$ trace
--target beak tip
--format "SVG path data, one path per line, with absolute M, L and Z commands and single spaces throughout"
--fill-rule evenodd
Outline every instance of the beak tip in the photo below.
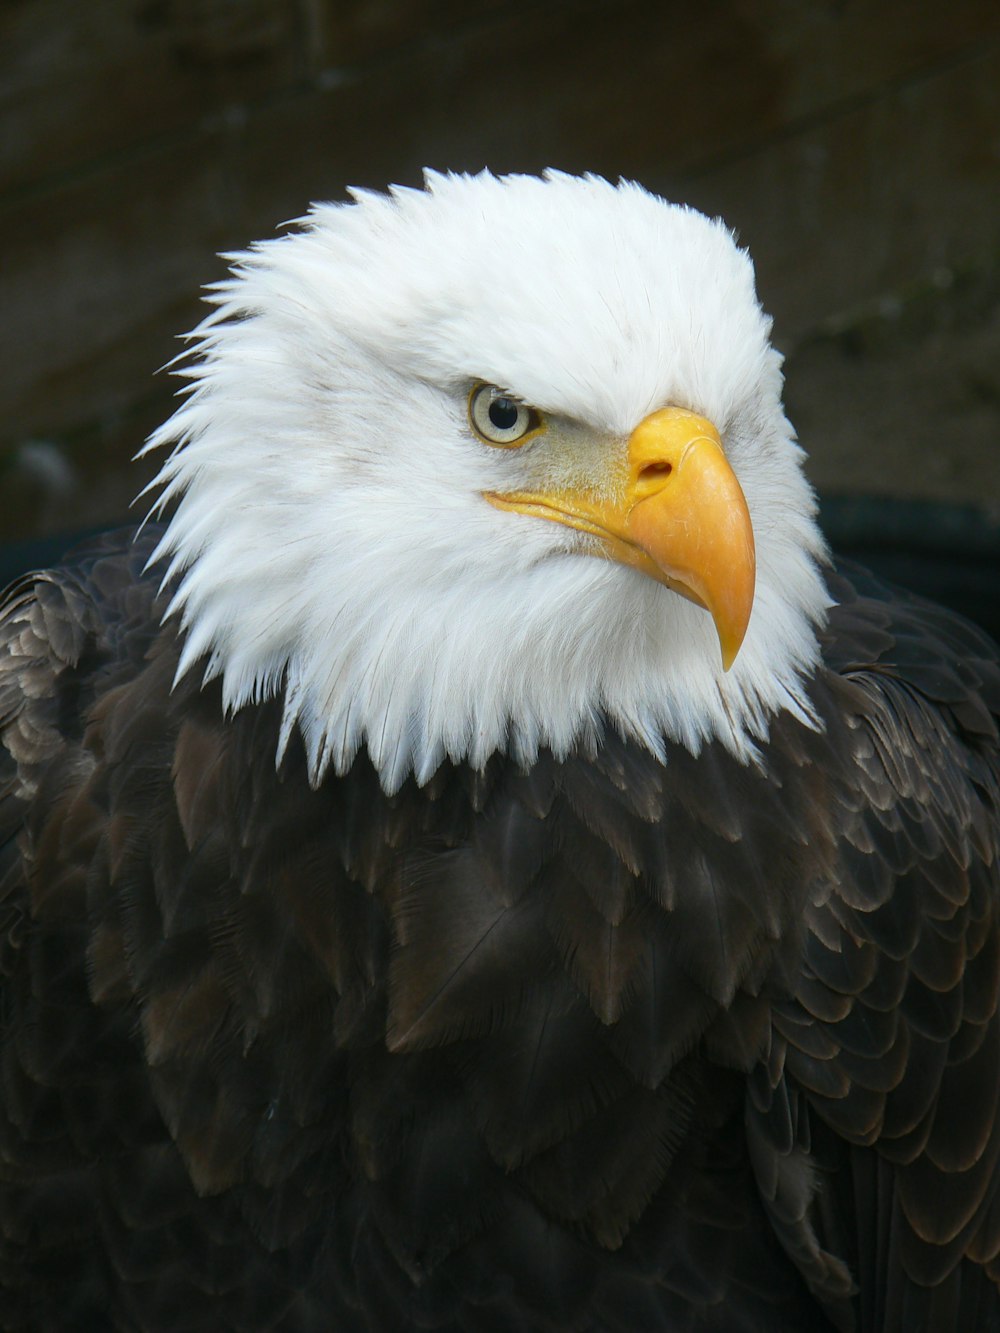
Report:
M 723 672 L 727 674 L 735 662 L 739 652 L 739 645 L 735 646 L 728 646 L 720 643 Z
M 721 655 L 723 671 L 728 672 L 734 664 L 742 648 L 750 619 L 748 605 L 746 614 L 741 616 L 737 624 L 721 622 L 716 617 L 716 627 Z

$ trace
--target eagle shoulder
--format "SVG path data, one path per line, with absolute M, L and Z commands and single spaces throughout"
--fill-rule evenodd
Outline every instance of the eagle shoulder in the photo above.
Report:
M 150 612 L 156 593 L 156 580 L 142 575 L 156 540 L 152 531 L 137 539 L 131 531 L 109 534 L 84 547 L 60 568 L 27 573 L 9 587 L 0 602 L 0 742 L 15 767 L 14 791 L 22 800 L 35 796 L 44 769 L 69 740 L 77 738 L 87 704 L 95 695 L 93 685 L 101 676 L 139 661 L 155 627 Z
M 1000 668 L 995 644 L 964 619 L 849 567 L 830 578 L 836 603 L 825 639 L 826 672 L 816 682 L 816 700 L 826 724 L 824 761 L 834 775 L 826 817 L 836 849 L 829 878 L 817 885 L 806 909 L 800 977 L 787 998 L 773 1008 L 774 1039 L 768 1062 L 751 1075 L 749 1141 L 766 1205 L 789 1252 L 836 1319 L 836 1294 L 845 1292 L 829 1252 L 844 1257 L 861 1283 L 861 1327 L 994 1328 L 1000 1315 L 1000 1019 L 1000 847 Z

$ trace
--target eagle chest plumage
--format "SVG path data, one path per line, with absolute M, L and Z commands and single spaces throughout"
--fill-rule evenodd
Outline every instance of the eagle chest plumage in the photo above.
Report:
M 452 1306 L 461 1326 L 474 1327 L 471 1309 L 537 1299 L 540 1317 L 559 1321 L 607 1300 L 606 1327 L 630 1275 L 653 1311 L 665 1298 L 647 1293 L 642 1241 L 658 1254 L 664 1227 L 678 1234 L 676 1303 L 696 1262 L 702 1283 L 757 1285 L 761 1263 L 780 1271 L 775 1245 L 746 1250 L 746 1227 L 759 1208 L 734 1137 L 743 1113 L 738 1071 L 767 1053 L 772 996 L 800 947 L 794 924 L 829 869 L 832 834 L 810 815 L 819 769 L 806 764 L 795 734 L 775 746 L 771 771 L 745 770 L 725 754 L 677 752 L 665 766 L 611 735 L 593 758 L 542 759 L 527 772 L 500 756 L 482 773 L 446 765 L 430 785 L 385 796 L 369 762 L 311 788 L 297 750 L 274 772 L 275 707 L 267 704 L 226 720 L 215 688 L 170 690 L 179 645 L 130 589 L 131 605 L 100 608 L 114 632 L 84 643 L 83 662 L 47 704 L 54 723 L 88 690 L 90 722 L 45 773 L 31 807 L 29 877 L 10 929 L 25 955 L 6 991 L 5 1129 L 26 1164 L 41 1155 L 57 1189 L 78 1191 L 61 1239 L 40 1260 L 32 1300 L 106 1300 L 84 1277 L 88 1242 L 96 1232 L 146 1319 L 162 1287 L 214 1318 L 253 1328 L 300 1283 L 339 1328 L 386 1283 L 381 1299 Z M 43 587 L 42 609 L 50 624 L 89 610 L 79 587 Z M 103 557 L 88 576 L 116 599 L 120 560 Z M 7 1207 L 39 1206 L 33 1181 Z M 767 858 L 747 855 L 754 841 L 773 847 Z
M 386 795 L 367 760 L 313 788 L 294 747 L 274 771 L 274 704 L 224 717 L 216 688 L 171 687 L 179 644 L 173 629 L 151 630 L 155 580 L 132 582 L 143 552 L 99 554 L 73 578 L 38 584 L 25 618 L 79 664 L 39 687 L 19 758 L 34 790 L 8 795 L 6 808 L 27 799 L 24 884 L 6 896 L 3 1086 L 5 1280 L 24 1297 L 7 1326 L 76 1326 L 101 1312 L 126 1327 L 184 1328 L 437 1327 L 796 1327 L 820 1314 L 782 1246 L 795 1251 L 833 1316 L 852 1284 L 806 1223 L 809 1173 L 840 1168 L 850 1151 L 829 1128 L 860 1138 L 897 1083 L 896 1121 L 925 1121 L 943 1080 L 940 1040 L 958 1025 L 972 1060 L 960 1077 L 995 1078 L 996 941 L 957 970 L 994 908 L 968 887 L 930 944 L 904 895 L 877 907 L 884 883 L 844 883 L 844 837 L 864 843 L 849 814 L 861 802 L 850 721 L 823 736 L 779 718 L 764 765 L 746 767 L 713 746 L 695 758 L 679 747 L 664 765 L 610 733 L 595 755 L 540 760 L 527 771 L 499 755 L 481 772 L 445 765 L 431 784 Z M 926 896 L 927 866 L 951 858 L 946 828 L 916 836 L 903 807 L 884 816 L 896 862 L 878 870 Z M 933 1052 L 908 1091 L 898 1061 L 873 1057 L 923 1043 Z M 902 924 L 910 959 L 874 967 L 874 942 Z M 833 938 L 852 896 L 863 904 L 871 940 Z M 858 690 L 839 675 L 816 685 L 849 712 Z M 51 735 L 83 706 L 89 724 L 51 753 Z M 916 1017 L 902 1042 L 890 1001 L 903 995 Z M 862 622 L 850 650 L 874 647 L 882 629 Z M 33 1228 L 58 1197 L 41 1247 Z M 860 844 L 851 871 L 875 858 Z

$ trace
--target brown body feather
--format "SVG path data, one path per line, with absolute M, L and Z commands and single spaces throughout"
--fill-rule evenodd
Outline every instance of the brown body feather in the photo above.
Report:
M 830 577 L 837 600 L 812 698 L 825 730 L 776 717 L 761 767 L 743 767 L 718 747 L 672 751 L 665 766 L 610 732 L 595 758 L 541 759 L 527 772 L 497 755 L 482 774 L 446 765 L 427 786 L 385 796 L 368 761 L 312 790 L 295 745 L 275 772 L 276 704 L 223 717 L 218 689 L 192 673 L 172 692 L 179 642 L 161 615 L 142 546 L 97 548 L 68 568 L 14 586 L 0 620 L 0 1328 L 150 1330 L 591 1330 L 1000 1329 L 1000 884 L 997 867 L 1000 674 L 992 646 L 962 621 L 865 580 Z

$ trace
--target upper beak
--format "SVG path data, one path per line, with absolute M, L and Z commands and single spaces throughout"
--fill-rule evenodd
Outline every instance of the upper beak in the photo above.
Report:
M 742 645 L 752 609 L 755 583 L 755 552 L 752 525 L 744 494 L 727 460 L 716 428 L 706 419 L 684 409 L 669 406 L 647 416 L 629 436 L 625 459 L 614 460 L 603 483 L 549 488 L 542 492 L 487 493 L 485 498 L 498 507 L 559 522 L 599 538 L 596 552 L 634 567 L 706 608 L 715 620 L 724 669 L 729 670 Z

